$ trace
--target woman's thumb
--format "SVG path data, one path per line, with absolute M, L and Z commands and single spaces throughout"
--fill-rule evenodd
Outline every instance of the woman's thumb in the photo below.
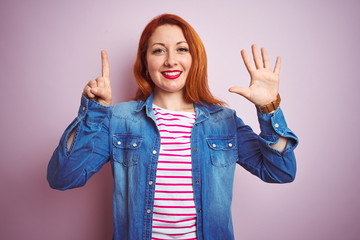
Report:
M 250 92 L 248 88 L 238 87 L 231 87 L 229 90 L 229 92 L 236 93 L 248 99 L 250 98 Z

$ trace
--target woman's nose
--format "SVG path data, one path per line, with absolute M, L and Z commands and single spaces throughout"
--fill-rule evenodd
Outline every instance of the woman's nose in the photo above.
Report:
M 165 60 L 164 65 L 168 67 L 171 67 L 177 64 L 176 55 L 175 53 L 168 52 L 168 53 Z

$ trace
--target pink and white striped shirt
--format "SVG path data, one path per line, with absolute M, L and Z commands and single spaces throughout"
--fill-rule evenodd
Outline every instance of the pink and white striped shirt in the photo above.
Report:
M 192 128 L 195 122 L 195 113 L 169 110 L 153 105 L 157 125 L 160 132 L 161 141 L 159 157 L 157 169 L 154 202 L 153 216 L 152 239 L 154 240 L 177 239 L 196 240 L 196 213 L 192 181 L 192 174 L 191 151 L 190 141 Z

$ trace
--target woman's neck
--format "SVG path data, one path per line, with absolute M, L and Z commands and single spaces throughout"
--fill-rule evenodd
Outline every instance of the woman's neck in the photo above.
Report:
M 162 93 L 155 91 L 154 92 L 153 104 L 154 104 L 162 108 L 175 111 L 179 111 L 194 112 L 194 104 L 192 103 L 187 103 L 184 98 L 182 92 L 174 93 Z

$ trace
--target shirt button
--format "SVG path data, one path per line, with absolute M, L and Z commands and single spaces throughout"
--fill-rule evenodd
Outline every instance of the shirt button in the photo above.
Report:
M 121 141 L 118 141 L 117 144 L 120 145 L 121 145 Z
M 154 155 L 158 153 L 157 152 L 156 150 L 152 150 L 154 151 L 152 152 Z
M 280 124 L 276 123 L 274 124 L 275 128 L 278 128 L 280 126 L 278 125 Z
M 198 126 L 197 122 L 195 125 L 196 126 Z
M 84 112 L 86 109 L 85 105 L 82 109 Z
M 197 152 L 199 150 L 196 148 L 195 147 L 194 152 Z
M 151 210 L 149 209 L 148 208 L 146 212 L 148 213 L 151 213 Z
M 152 183 L 154 182 L 150 180 L 148 183 L 150 185 L 154 184 Z
M 216 146 L 216 144 L 211 144 L 213 145 L 211 146 L 215 148 Z
M 231 147 L 233 146 L 232 143 L 229 143 L 228 146 Z
M 195 183 L 198 184 L 199 184 L 199 180 L 196 180 Z
M 198 212 L 201 213 L 202 211 L 201 207 L 199 210 L 198 208 Z
M 133 143 L 133 147 L 136 147 L 137 145 L 137 143 Z

